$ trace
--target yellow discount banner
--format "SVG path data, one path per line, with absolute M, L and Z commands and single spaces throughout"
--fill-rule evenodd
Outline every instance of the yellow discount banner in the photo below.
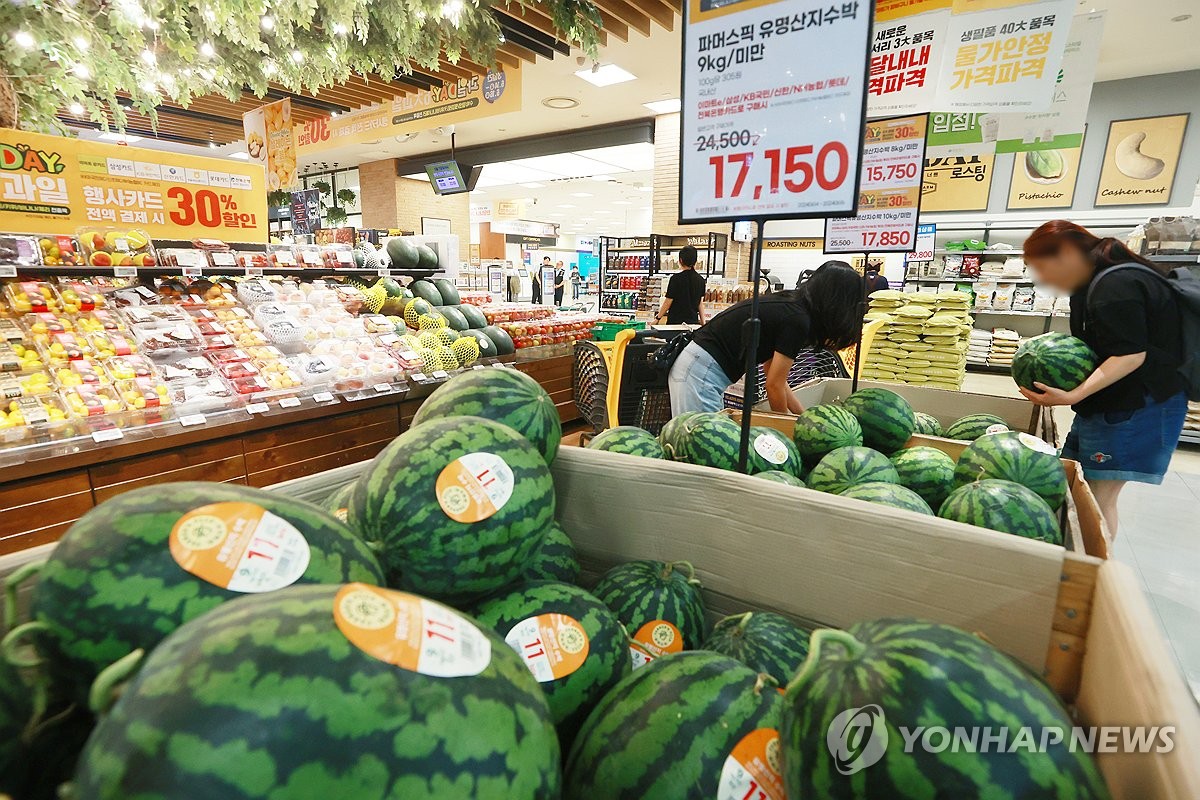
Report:
M 268 225 L 264 176 L 261 166 L 0 128 L 0 231 L 74 235 L 81 227 L 127 226 L 143 230 L 153 238 L 184 239 L 203 237 L 240 242 L 266 242 Z

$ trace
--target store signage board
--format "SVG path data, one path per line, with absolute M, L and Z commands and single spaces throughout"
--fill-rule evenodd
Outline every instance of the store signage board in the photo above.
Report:
M 929 261 L 933 259 L 934 255 L 937 225 L 930 223 L 917 225 L 916 240 L 912 253 L 908 258 L 909 261 Z
M 521 69 L 490 70 L 483 74 L 466 77 L 353 112 L 309 120 L 296 128 L 298 154 L 306 158 L 331 150 L 464 122 L 521 110 Z
M 291 211 L 292 231 L 294 235 L 309 235 L 320 228 L 320 195 L 318 189 L 314 188 L 293 192 L 291 196 Z
M 524 220 L 502 220 L 491 223 L 491 233 L 510 235 L 553 238 L 557 239 L 559 235 L 559 227 L 558 223 L 552 223 Z
M 243 113 L 243 125 L 248 154 L 251 162 L 259 164 L 266 169 L 268 191 L 287 189 L 296 184 L 296 153 L 295 130 L 292 123 L 291 104 L 289 97 Z
M 498 295 L 504 292 L 504 279 L 503 268 L 498 266 L 492 266 L 488 268 L 488 291 Z
M 264 171 L 259 165 L 0 128 L 0 230 L 75 235 L 80 229 L 110 227 L 142 230 L 152 238 L 189 240 L 198 237 L 244 242 L 266 242 L 269 234 Z
M 872 118 L 919 112 L 932 108 L 938 74 L 947 44 L 952 0 L 877 0 L 871 44 L 871 58 L 868 85 L 868 116 Z
M 859 0 L 833 4 L 813 0 L 748 0 L 722 5 L 716 0 L 686 0 L 684 7 L 680 165 L 680 223 L 850 216 L 857 210 L 859 166 L 864 123 L 873 1 Z
M 831 253 L 864 252 L 910 252 L 914 246 L 920 206 L 927 120 L 927 114 L 870 121 L 866 126 L 862 148 L 862 168 L 857 215 L 853 217 L 827 219 L 825 225 L 825 251 Z
M 1073 205 L 1082 151 L 1082 144 L 1076 147 L 1055 149 L 1047 151 L 1038 150 L 1015 154 L 1007 206 L 1007 210 L 1069 208 Z
M 926 159 L 922 185 L 922 210 L 927 213 L 945 211 L 986 211 L 994 172 L 995 155 L 973 155 Z
M 764 250 L 770 250 L 816 252 L 824 252 L 824 239 L 817 237 L 807 237 L 803 238 L 787 238 L 765 239 L 763 243 Z
M 1165 116 L 1115 120 L 1110 123 L 1095 201 L 1096 206 L 1108 206 L 1169 204 L 1191 114 L 1185 113 Z

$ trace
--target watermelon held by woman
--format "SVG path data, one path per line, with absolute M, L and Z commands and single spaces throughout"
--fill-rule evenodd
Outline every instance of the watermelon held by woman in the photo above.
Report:
M 74 777 L 77 796 L 100 800 L 139 798 L 399 798 L 429 800 L 468 796 L 482 800 L 553 800 L 561 795 L 560 749 L 544 693 L 523 660 L 494 631 L 445 606 L 414 595 L 353 583 L 340 586 L 302 586 L 236 600 L 180 628 L 153 650 L 87 744 Z M 403 633 L 415 628 L 426 641 L 417 647 Z
M 600 450 L 655 459 L 664 459 L 666 455 L 658 438 L 644 429 L 634 426 L 619 426 L 604 431 L 593 438 L 587 446 L 588 449 Z
M 899 477 L 895 468 L 887 457 L 881 453 L 868 447 L 843 447 L 829 453 L 814 467 L 807 480 L 808 488 L 835 494 L 841 494 L 852 486 L 870 482 L 899 483 Z
M 1023 341 L 1014 356 L 1011 371 L 1015 382 L 1021 387 L 1037 392 L 1036 383 L 1069 392 L 1078 387 L 1094 372 L 1098 365 L 1098 359 L 1094 351 L 1083 341 L 1066 333 L 1052 332 Z
M 812 633 L 808 658 L 786 689 L 781 735 L 785 750 L 785 779 L 787 797 L 838 800 L 900 800 L 908 798 L 1075 798 L 1079 800 L 1108 800 L 1109 792 L 1091 755 L 1070 743 L 1073 721 L 1057 696 L 1033 673 L 977 636 L 950 626 L 914 620 L 886 619 L 855 624 L 844 631 L 824 629 Z M 1009 732 L 1005 747 L 956 746 L 955 735 L 995 735 L 999 727 Z M 927 732 L 913 747 L 905 747 L 897 732 L 903 730 Z M 1019 733 L 1032 729 L 1035 741 L 1027 748 L 1011 749 Z M 1056 743 L 1042 734 L 1055 728 L 1063 737 Z
M 997 479 L 986 479 L 969 483 L 954 490 L 943 503 L 938 512 L 938 517 L 980 527 L 1059 545 L 1064 541 L 1057 516 L 1045 501 L 1032 490 L 1014 482 Z
M 892 453 L 904 446 L 916 431 L 916 422 L 914 412 L 909 402 L 895 392 L 880 388 L 869 388 L 859 390 L 845 399 L 842 406 L 856 417 L 863 431 L 863 444 L 886 454 Z
M 40 569 L 31 602 L 31 618 L 39 628 L 31 636 L 47 667 L 82 699 L 98 672 L 137 649 L 150 650 L 180 625 L 244 594 L 275 591 L 294 584 L 361 582 L 382 584 L 383 574 L 374 553 L 347 526 L 316 505 L 280 494 L 226 483 L 177 482 L 130 490 L 98 505 L 74 523 Z
M 954 473 L 956 484 L 961 486 L 974 481 L 991 478 L 1012 481 L 1032 490 L 1053 509 L 1058 509 L 1064 502 L 1068 488 L 1066 473 L 1056 449 L 1044 441 L 1029 434 L 1010 431 L 983 436 L 971 444 L 960 456 Z
M 667 563 L 649 560 L 628 562 L 608 570 L 593 589 L 593 594 L 607 605 L 626 628 L 632 639 L 631 648 L 635 665 L 672 653 L 698 648 L 704 638 L 706 629 L 704 603 L 700 591 L 701 586 L 690 563 L 684 562 Z
M 735 659 L 757 672 L 768 674 L 782 686 L 792 678 L 807 656 L 810 634 L 782 615 L 771 612 L 749 612 L 727 617 L 717 622 L 702 649 L 717 652 Z
M 830 452 L 843 447 L 863 445 L 863 431 L 858 421 L 852 413 L 841 406 L 826 404 L 807 409 L 796 417 L 793 439 L 805 464 L 811 468 Z

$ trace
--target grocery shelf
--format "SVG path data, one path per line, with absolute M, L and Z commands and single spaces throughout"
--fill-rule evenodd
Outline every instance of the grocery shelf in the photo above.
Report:
M 277 266 L 251 267 L 230 266 L 207 266 L 199 268 L 199 275 L 238 275 L 279 274 L 311 279 L 337 275 L 400 276 L 425 277 L 433 275 L 436 271 L 424 270 L 410 270 L 342 268 L 334 269 L 319 267 Z M 88 265 L 70 266 L 25 266 L 0 264 L 0 270 L 15 269 L 17 274 L 56 276 L 99 275 L 111 272 L 115 275 L 115 270 L 126 268 L 97 267 Z M 177 266 L 136 267 L 136 276 L 162 277 L 183 275 L 185 267 Z
M 1200 445 L 1200 431 L 1184 429 L 1181 434 L 1179 439 L 1180 443 L 1195 444 Z
M 965 367 L 969 371 L 981 373 L 1007 375 L 1011 374 L 1011 368 L 1008 366 L 985 365 L 975 364 L 968 362 Z
M 1035 281 L 1028 279 L 1017 279 L 984 277 L 982 276 L 977 278 L 967 277 L 946 277 L 906 278 L 904 282 L 925 283 L 966 283 L 989 282 L 1011 284 L 1035 285 Z
M 1059 317 L 1066 318 L 1070 315 L 1062 314 L 1053 314 L 1044 312 L 1007 310 L 979 309 L 973 309 L 969 312 L 973 315 L 987 314 L 992 315 L 1019 316 L 1040 317 Z
M 1200 254 L 1164 254 L 1162 255 L 1146 255 L 1145 257 L 1152 261 L 1167 263 L 1200 263 Z

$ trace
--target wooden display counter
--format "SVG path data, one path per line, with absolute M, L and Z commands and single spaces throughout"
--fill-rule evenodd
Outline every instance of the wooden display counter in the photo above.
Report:
M 411 386 L 408 391 L 348 402 L 343 400 L 291 410 L 273 409 L 269 414 L 248 416 L 236 422 L 209 428 L 177 427 L 177 432 L 19 463 L 0 469 L 0 555 L 57 540 L 74 521 L 95 505 L 119 493 L 144 486 L 173 481 L 220 481 L 263 487 L 372 458 L 396 436 L 407 429 L 421 404 L 436 386 Z M 511 365 L 535 378 L 550 394 L 564 423 L 579 418 L 572 392 L 573 355 L 569 354 L 516 362 Z

